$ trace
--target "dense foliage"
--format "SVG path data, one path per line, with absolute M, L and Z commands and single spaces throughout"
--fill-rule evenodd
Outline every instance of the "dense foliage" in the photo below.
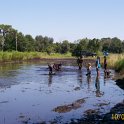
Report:
M 2 24 L 0 26 L 0 51 L 16 51 L 16 50 L 21 52 L 28 51 L 45 52 L 49 53 L 47 54 L 55 53 L 59 53 L 64 54 L 70 52 L 73 54 L 77 51 L 84 50 L 90 51 L 93 52 L 97 52 L 107 50 L 108 52 L 115 53 L 120 53 L 124 52 L 124 41 L 122 41 L 118 38 L 116 37 L 112 38 L 108 38 L 96 39 L 97 38 L 91 39 L 84 38 L 73 42 L 74 43 L 67 41 L 69 40 L 65 40 L 61 42 L 54 42 L 54 39 L 50 37 L 39 35 L 34 38 L 30 35 L 24 35 L 23 33 L 19 32 L 10 25 L 6 25 Z

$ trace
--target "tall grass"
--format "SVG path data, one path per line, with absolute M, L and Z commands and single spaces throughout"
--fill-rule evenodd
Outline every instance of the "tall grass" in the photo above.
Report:
M 123 72 L 124 75 L 124 58 L 116 62 L 115 66 L 115 70 L 118 72 L 122 72 L 121 73 Z
M 14 51 L 12 52 L 0 52 L 0 62 L 4 62 L 15 61 L 19 61 L 26 60 L 35 59 L 50 58 L 71 58 L 72 57 L 71 53 L 64 54 L 54 53 L 50 55 L 46 54 L 48 53 L 34 52 L 18 52 Z
M 109 68 L 112 68 L 119 72 L 123 71 L 124 69 L 124 54 L 110 54 L 107 58 L 107 63 Z M 104 60 L 102 56 L 102 62 L 103 64 L 103 60 Z

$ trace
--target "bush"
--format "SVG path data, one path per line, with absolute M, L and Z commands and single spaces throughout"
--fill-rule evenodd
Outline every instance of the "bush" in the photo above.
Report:
M 115 65 L 115 70 L 118 72 L 120 72 L 124 70 L 124 59 L 120 59 L 122 60 L 118 60 Z

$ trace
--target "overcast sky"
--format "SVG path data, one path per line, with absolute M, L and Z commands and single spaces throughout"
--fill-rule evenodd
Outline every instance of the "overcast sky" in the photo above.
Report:
M 82 38 L 94 38 L 113 37 L 117 37 L 121 39 L 122 40 L 124 40 L 124 0 L 0 0 L 0 24 L 7 24 L 11 25 L 19 31 L 20 31 L 25 34 L 30 34 L 34 37 L 37 35 L 47 36 L 52 37 L 57 41 L 68 40 L 73 42 L 75 40 Z

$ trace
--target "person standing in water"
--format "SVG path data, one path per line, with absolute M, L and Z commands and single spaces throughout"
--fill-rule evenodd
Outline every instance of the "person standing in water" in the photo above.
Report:
M 54 74 L 53 73 L 53 69 L 51 64 L 48 64 L 49 74 L 50 75 Z
M 104 70 L 105 78 L 107 75 L 107 59 L 105 55 L 104 57 Z
M 108 57 L 104 56 L 104 72 L 105 78 L 109 78 L 110 76 L 111 71 L 107 68 L 107 58 Z
M 79 70 L 83 69 L 82 68 L 83 61 L 83 57 L 81 55 L 80 58 L 77 59 L 77 63 L 79 67 Z
M 107 70 L 107 59 L 105 55 L 104 58 L 104 70 Z
M 100 74 L 100 70 L 99 70 L 101 66 L 100 62 L 100 58 L 101 57 L 97 56 L 96 63 L 96 70 L 98 77 Z

